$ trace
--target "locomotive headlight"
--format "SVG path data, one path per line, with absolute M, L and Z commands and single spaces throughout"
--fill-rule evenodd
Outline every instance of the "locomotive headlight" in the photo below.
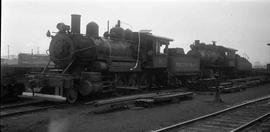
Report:
M 65 31 L 66 27 L 65 29 L 66 25 L 63 23 L 58 23 L 56 26 L 59 31 Z

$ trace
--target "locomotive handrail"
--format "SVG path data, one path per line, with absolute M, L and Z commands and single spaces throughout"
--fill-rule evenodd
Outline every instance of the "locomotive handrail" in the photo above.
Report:
M 140 43 L 141 45 L 140 40 L 141 42 L 140 33 L 139 31 L 138 34 L 138 41 L 139 39 L 138 46 L 138 50 L 136 62 L 135 66 L 132 68 L 129 69 L 132 70 L 136 69 L 139 62 L 140 48 Z
M 50 59 L 47 64 L 44 68 L 42 72 L 40 73 L 43 74 L 49 65 L 51 61 L 51 59 Z
M 70 55 L 71 56 L 76 53 L 79 52 L 93 48 L 97 47 L 98 46 L 91 46 L 84 48 L 73 51 Z M 53 58 L 53 60 L 59 61 L 63 61 L 68 59 L 70 57 L 66 57 L 61 59 L 54 57 L 49 54 L 47 54 L 51 57 L 49 58 Z M 47 53 L 47 52 L 46 51 L 46 53 Z
M 108 45 L 110 53 L 109 51 L 109 59 L 108 57 L 109 61 L 108 59 L 109 63 L 111 63 L 111 57 L 112 49 L 110 44 L 109 43 L 105 43 Z M 104 42 L 104 40 L 102 39 L 100 40 Z
M 73 52 L 71 53 L 74 54 L 77 52 L 83 51 L 89 49 L 96 47 L 98 46 L 90 46 L 88 47 L 76 50 Z
M 64 70 L 64 72 L 63 70 L 61 74 L 64 74 L 69 68 L 73 63 L 74 62 L 74 58 L 69 64 Z

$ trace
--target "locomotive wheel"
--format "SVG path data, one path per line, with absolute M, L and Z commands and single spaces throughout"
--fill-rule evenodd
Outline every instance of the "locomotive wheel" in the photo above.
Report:
M 117 85 L 120 86 L 128 85 L 127 84 L 127 80 L 126 82 L 127 77 L 124 75 L 118 75 L 117 81 Z
M 78 91 L 77 90 L 73 88 L 70 88 L 66 90 L 66 101 L 71 104 L 76 102 L 78 98 Z
M 128 85 L 131 86 L 136 86 L 137 82 L 136 83 L 137 78 L 136 74 L 132 74 L 129 78 Z
M 150 86 L 148 79 L 146 74 L 145 74 L 141 75 L 141 77 L 139 79 L 139 83 L 138 81 L 139 88 L 149 88 Z

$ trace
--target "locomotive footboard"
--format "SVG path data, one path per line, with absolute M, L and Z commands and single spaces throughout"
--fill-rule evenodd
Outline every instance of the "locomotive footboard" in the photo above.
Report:
M 77 100 L 78 96 L 77 91 L 75 84 L 77 78 L 72 75 L 68 74 L 60 74 L 62 75 L 56 74 L 51 74 L 47 73 L 45 74 L 31 74 L 27 75 L 27 76 L 29 80 L 29 84 L 30 88 L 33 93 L 33 94 L 38 93 L 54 95 L 63 96 L 61 97 L 66 97 L 68 103 L 73 103 Z

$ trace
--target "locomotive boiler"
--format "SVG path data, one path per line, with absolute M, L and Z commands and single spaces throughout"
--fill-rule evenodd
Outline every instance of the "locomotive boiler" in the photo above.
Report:
M 69 70 L 69 72 L 75 72 L 73 70 L 79 67 L 82 68 L 87 68 L 92 71 L 101 71 L 112 70 L 114 69 L 109 69 L 108 65 L 113 63 L 115 60 L 126 63 L 126 65 L 129 65 L 129 69 L 134 65 L 135 59 L 134 54 L 135 50 L 131 43 L 125 40 L 123 35 L 125 31 L 120 27 L 120 20 L 115 27 L 110 30 L 111 35 L 110 39 L 104 38 L 99 37 L 98 30 L 100 29 L 96 23 L 92 22 L 88 23 L 86 29 L 86 34 L 82 35 L 80 32 L 80 15 L 72 15 L 71 27 L 71 32 L 69 32 L 69 27 L 62 23 L 58 23 L 57 27 L 59 31 L 55 36 L 52 36 L 52 38 L 49 49 L 50 56 L 52 61 L 56 64 L 62 68 L 67 68 L 67 66 L 72 65 Z M 76 66 L 71 64 L 76 63 Z

